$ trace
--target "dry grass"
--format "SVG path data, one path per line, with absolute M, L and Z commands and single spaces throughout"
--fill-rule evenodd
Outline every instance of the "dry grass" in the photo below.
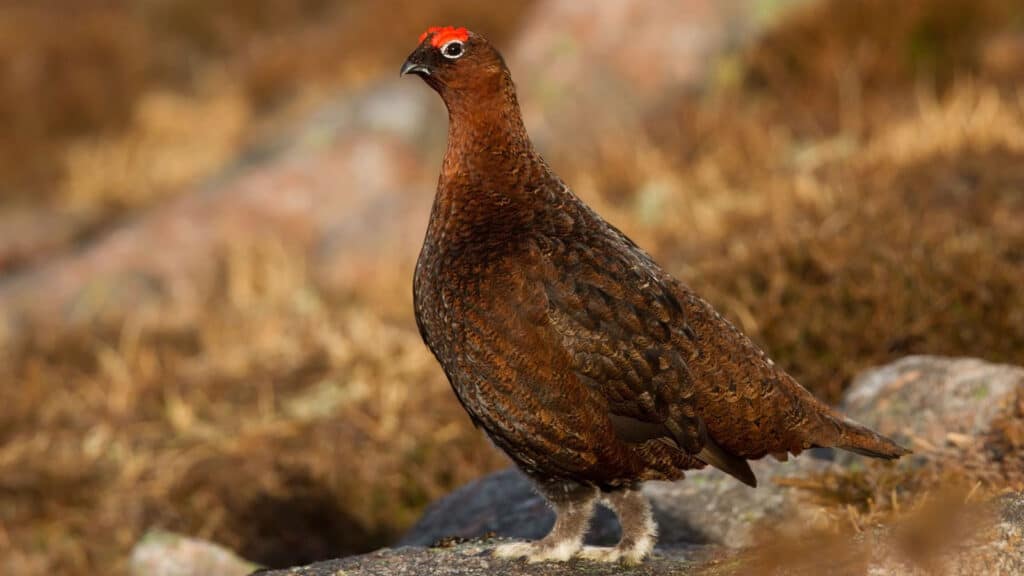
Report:
M 0 417 L 0 531 L 12 546 L 0 561 L 4 573 L 96 573 L 123 568 L 126 551 L 147 527 L 158 526 L 208 537 L 229 545 L 257 561 L 280 565 L 369 549 L 384 544 L 409 524 L 424 504 L 503 461 L 471 427 L 411 325 L 393 325 L 354 303 L 327 302 L 311 287 L 297 255 L 276 245 L 239 249 L 225 259 L 223 291 L 210 297 L 207 322 L 197 326 L 178 326 L 170 312 L 145 310 L 114 334 L 64 334 L 18 351 L 0 378 L 20 385 L 0 390 L 5 409 Z
M 1024 352 L 1024 228 L 1018 225 L 1024 211 L 1024 95 L 1016 84 L 1005 85 L 1003 71 L 992 73 L 974 58 L 950 57 L 948 73 L 959 79 L 939 88 L 921 81 L 932 73 L 910 63 L 896 65 L 879 55 L 860 66 L 858 88 L 857 105 L 841 97 L 846 82 L 836 70 L 859 53 L 904 54 L 919 29 L 952 3 L 966 19 L 987 24 L 945 29 L 947 44 L 982 53 L 987 40 L 1024 30 L 1024 11 L 1007 2 L 910 2 L 893 12 L 892 5 L 868 0 L 806 11 L 737 59 L 744 63 L 744 80 L 672 99 L 652 116 L 650 133 L 627 149 L 612 149 L 578 166 L 564 160 L 570 180 L 643 245 L 652 247 L 661 262 L 724 310 L 807 386 L 833 401 L 857 371 L 912 353 L 967 355 L 1021 364 Z M 796 53 L 809 71 L 794 71 L 770 82 L 764 80 L 766 61 L 794 59 Z M 838 18 L 847 9 L 858 14 L 856 20 Z M 807 122 L 807 114 L 832 121 Z
M 594 165 L 580 168 L 594 184 L 586 193 L 643 245 L 652 247 L 659 260 L 733 318 L 806 385 L 833 402 L 858 371 L 912 353 L 968 355 L 1018 364 L 1024 362 L 1024 253 L 1024 229 L 1017 224 L 1024 213 L 1024 103 L 1017 94 L 1004 95 L 994 87 L 964 83 L 937 100 L 926 100 L 916 111 L 892 120 L 872 138 L 857 139 L 840 134 L 824 139 L 799 139 L 786 124 L 766 124 L 761 108 L 699 103 L 678 111 L 679 117 L 700 125 L 707 149 L 691 152 L 654 146 L 613 166 L 610 182 L 593 178 Z
M 618 139 L 595 158 L 562 158 L 557 166 L 580 193 L 738 322 L 808 386 L 833 401 L 859 369 L 914 352 L 964 354 L 1024 365 L 1024 94 L 1012 83 L 1014 68 L 988 67 L 988 41 L 1022 28 L 1015 2 L 934 0 L 900 3 L 860 0 L 829 4 L 843 16 L 812 10 L 797 16 L 735 61 L 742 74 L 704 93 L 667 95 L 648 132 Z M 277 565 L 368 549 L 395 537 L 432 498 L 505 462 L 469 424 L 416 332 L 407 300 L 381 309 L 318 289 L 296 250 L 272 244 L 239 247 L 223 256 L 222 278 L 196 326 L 180 323 L 172 308 L 148 308 L 110 330 L 44 334 L 0 354 L 0 574 L 120 573 L 129 548 L 146 528 L 158 526 L 216 539 L 255 560 Z M 522 7 L 497 12 L 455 0 L 428 7 L 422 3 L 234 2 L 162 1 L 131 11 L 119 2 L 52 1 L 0 8 L 0 53 L 6 75 L 15 50 L 62 62 L 48 78 L 68 88 L 45 92 L 38 76 L 21 75 L 0 94 L 0 118 L 21 118 L 0 146 L 2 190 L 44 190 L 43 198 L 75 199 L 83 211 L 100 217 L 144 205 L 213 170 L 243 144 L 270 110 L 287 107 L 318 86 L 361 82 L 383 65 L 389 74 L 429 9 L 431 22 L 474 16 L 498 38 Z M 874 466 L 846 477 L 810 479 L 838 522 L 851 525 L 912 508 L 948 472 L 994 492 L 1011 483 L 1021 439 L 1019 411 L 1008 414 L 980 449 L 986 458 L 960 467 L 938 460 L 908 478 Z M 77 17 L 62 18 L 57 39 L 38 33 L 73 2 Z M 386 13 L 404 21 L 384 30 L 365 25 Z M 166 118 L 191 118 L 195 131 L 163 123 Z M 210 148 L 196 158 L 186 143 L 198 140 Z M 197 65 L 181 70 L 182 54 Z M 37 106 L 54 114 L 24 114 Z
M 158 0 L 141 3 L 124 0 L 42 0 L 35 2 L 10 2 L 0 5 L 0 125 L 0 204 L 71 201 L 91 227 L 204 179 L 293 108 L 321 101 L 330 91 L 375 77 L 384 67 L 390 72 L 425 25 L 439 21 L 466 21 L 497 39 L 505 38 L 531 3 L 527 0 L 509 2 L 497 7 L 461 0 L 371 2 L 320 0 Z M 153 125 L 167 106 L 174 108 L 173 125 Z

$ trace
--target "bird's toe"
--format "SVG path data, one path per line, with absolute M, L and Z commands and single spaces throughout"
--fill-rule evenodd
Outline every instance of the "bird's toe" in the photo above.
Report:
M 654 540 L 647 535 L 629 543 L 620 543 L 616 548 L 619 552 L 619 558 L 622 563 L 626 565 L 639 565 L 652 553 L 654 545 Z
M 497 558 L 508 559 L 526 558 L 528 563 L 551 562 L 562 562 L 570 560 L 578 551 L 579 546 L 570 540 L 560 543 L 547 545 L 542 543 L 518 542 L 503 544 L 494 548 L 492 555 Z
M 585 560 L 596 562 L 613 563 L 619 561 L 622 552 L 617 548 L 611 547 L 586 546 L 579 552 L 578 557 Z
M 651 553 L 652 547 L 647 541 L 626 545 L 621 544 L 615 547 L 603 547 L 585 546 L 578 552 L 577 557 L 586 560 L 595 562 L 610 563 L 620 562 L 626 565 L 632 566 L 641 564 Z
M 535 545 L 528 542 L 513 542 L 499 545 L 495 547 L 492 553 L 495 558 L 514 559 L 530 556 L 534 551 Z
M 633 549 L 622 550 L 619 554 L 619 559 L 622 564 L 629 566 L 641 565 L 650 553 L 650 551 L 633 548 Z
M 577 553 L 580 548 L 579 543 L 570 540 L 566 540 L 549 546 L 537 546 L 527 557 L 528 563 L 551 562 L 565 562 L 569 560 Z

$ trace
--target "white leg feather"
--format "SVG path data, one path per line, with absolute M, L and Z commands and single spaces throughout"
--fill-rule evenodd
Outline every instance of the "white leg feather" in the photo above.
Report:
M 618 545 L 613 548 L 597 547 L 584 547 L 579 554 L 581 558 L 597 562 L 621 562 L 628 565 L 638 565 L 652 553 L 656 539 L 657 528 L 649 504 L 643 494 L 636 489 L 607 494 L 604 500 L 618 515 L 622 529 L 622 536 Z
M 568 561 L 578 553 L 581 548 L 584 535 L 588 527 L 597 495 L 595 488 L 571 484 L 549 487 L 543 492 L 555 510 L 556 514 L 556 522 L 550 533 L 538 542 L 518 542 L 499 545 L 493 551 L 494 556 L 500 558 L 526 558 L 528 562 Z

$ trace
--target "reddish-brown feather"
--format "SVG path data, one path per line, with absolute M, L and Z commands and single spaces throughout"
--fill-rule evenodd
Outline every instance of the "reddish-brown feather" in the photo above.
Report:
M 539 481 L 574 481 L 612 489 L 652 479 L 678 479 L 685 470 L 712 464 L 752 485 L 754 479 L 745 460 L 799 452 L 813 446 L 836 446 L 874 457 L 895 458 L 907 452 L 890 440 L 844 419 L 812 396 L 690 288 L 664 271 L 641 249 L 577 198 L 535 151 L 523 125 L 511 77 L 500 55 L 480 36 L 466 32 L 464 57 L 437 65 L 428 83 L 440 93 L 450 111 L 449 137 L 436 196 L 414 280 L 415 315 L 425 342 L 436 356 L 468 414 L 526 472 Z M 432 42 L 446 33 L 431 28 Z

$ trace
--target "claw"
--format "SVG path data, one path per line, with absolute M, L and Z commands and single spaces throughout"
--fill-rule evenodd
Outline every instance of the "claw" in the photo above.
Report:
M 492 555 L 497 558 L 510 559 L 515 559 L 529 556 L 535 546 L 527 542 L 515 542 L 496 546 L 493 550 Z
M 641 542 L 634 546 L 599 547 L 585 546 L 577 555 L 579 558 L 593 562 L 610 563 L 622 562 L 622 564 L 631 566 L 641 564 L 651 551 L 651 545 L 647 542 Z
M 554 545 L 545 545 L 537 543 L 519 542 L 504 544 L 495 547 L 492 553 L 495 558 L 512 559 L 525 558 L 528 563 L 553 562 L 564 562 L 569 560 L 575 555 L 579 548 L 579 544 L 569 541 L 564 541 Z

